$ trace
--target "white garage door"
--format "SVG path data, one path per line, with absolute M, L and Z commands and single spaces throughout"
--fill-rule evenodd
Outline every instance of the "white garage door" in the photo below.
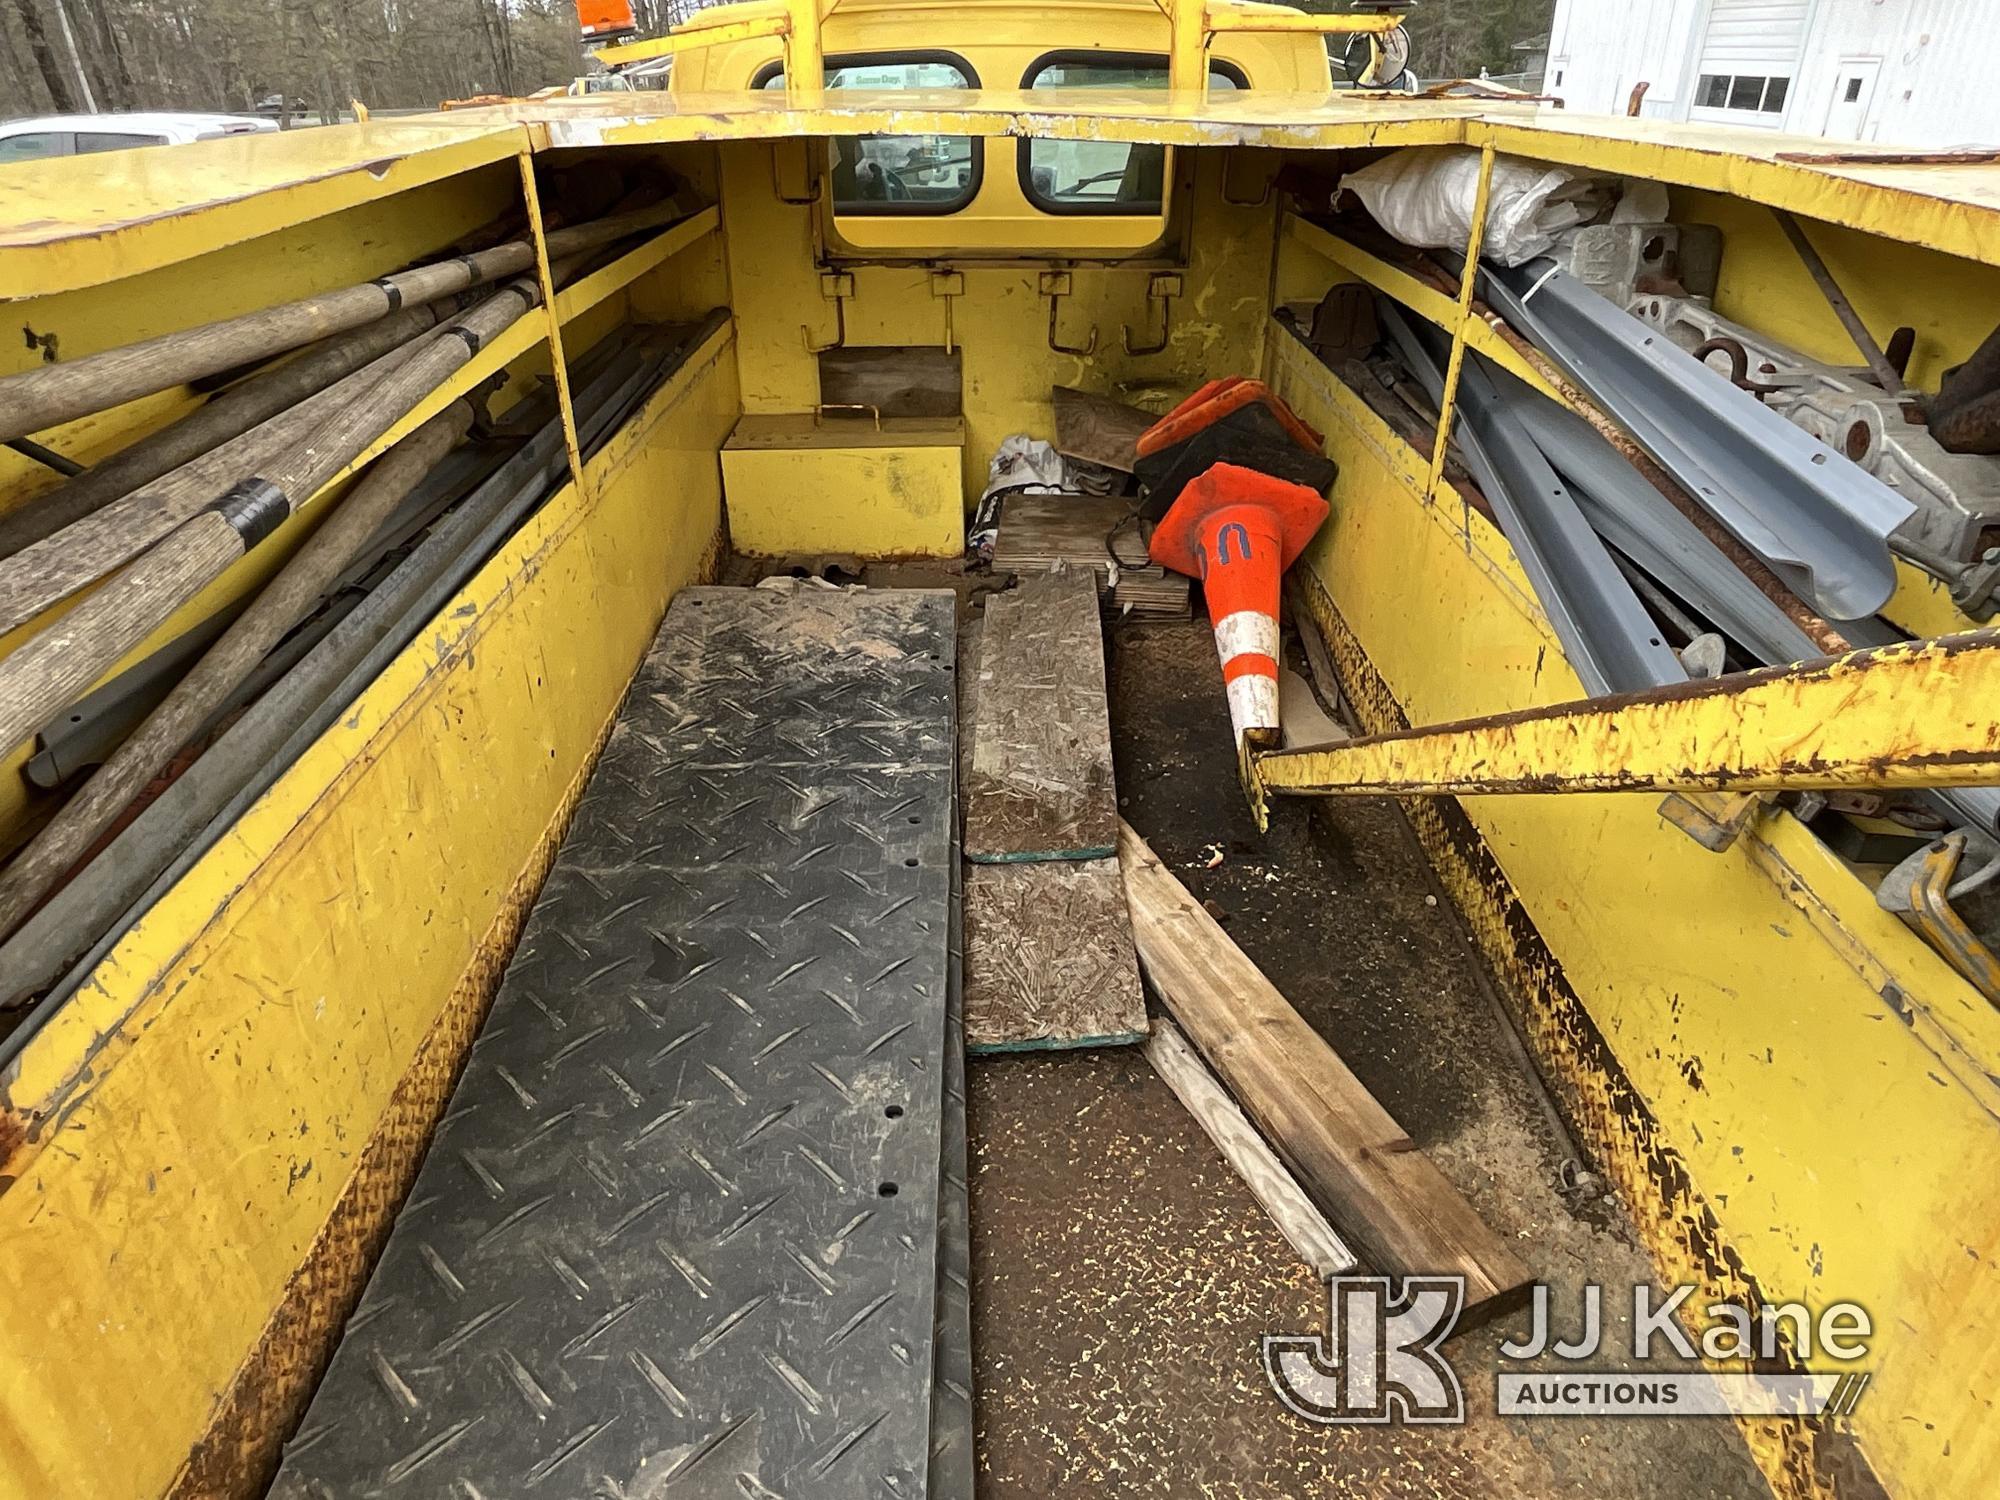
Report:
M 1690 114 L 1692 118 L 1775 127 L 1782 125 L 1808 18 L 1809 0 L 1715 0 L 1704 37 Z

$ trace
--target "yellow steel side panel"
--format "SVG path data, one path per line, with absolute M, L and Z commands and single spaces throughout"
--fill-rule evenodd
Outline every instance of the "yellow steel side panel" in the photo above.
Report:
M 1930 638 L 1991 626 L 1996 621 L 1976 619 L 1962 611 L 1952 599 L 1949 585 L 1904 559 L 1896 558 L 1896 591 L 1880 613 L 1890 622 L 1914 636 Z
M 1865 157 L 1869 148 L 1759 129 L 1582 114 L 1555 108 L 1502 107 L 1466 129 L 1467 144 L 1492 143 L 1502 152 L 1737 196 L 1746 202 L 1779 206 L 1797 214 L 1988 264 L 2000 264 L 2000 164 L 1937 165 L 1827 161 L 1844 149 Z
M 429 116 L 201 141 L 178 146 L 18 164 L 0 175 L 0 281 L 8 298 L 48 295 L 134 275 L 211 251 L 298 227 L 313 219 L 462 174 L 514 155 L 530 142 L 526 129 L 510 122 Z
M 849 436 L 851 428 L 870 428 L 869 422 L 840 419 L 816 428 L 811 416 L 746 416 L 722 453 L 726 511 L 733 548 L 758 557 L 840 552 L 865 558 L 956 557 L 964 552 L 964 502 L 961 481 L 963 425 L 955 420 L 885 419 L 883 431 Z
M 1097 340 L 1091 355 L 1062 354 L 1048 346 L 1049 307 L 1035 265 L 963 266 L 964 292 L 952 300 L 952 334 L 962 353 L 965 421 L 964 486 L 969 496 L 984 488 L 990 457 L 1009 434 L 1052 431 L 1051 388 L 1065 384 L 1134 398 L 1150 392 L 1176 400 L 1215 372 L 1251 368 L 1267 303 L 1274 206 L 1235 207 L 1221 201 L 1224 152 L 1202 152 L 1196 164 L 1197 233 L 1179 297 L 1173 301 L 1169 347 L 1157 355 L 1127 355 L 1121 329 L 1130 327 L 1135 342 L 1158 332 L 1157 311 L 1148 309 L 1149 269 L 1078 267 L 1059 311 L 1059 340 L 1079 348 Z M 836 305 L 822 297 L 819 270 L 814 266 L 811 208 L 780 202 L 772 188 L 769 146 L 742 143 L 722 147 L 723 206 L 732 303 L 738 318 L 745 411 L 756 413 L 808 411 L 819 399 L 817 360 L 809 348 L 836 337 Z M 933 294 L 927 267 L 853 266 L 855 295 L 846 300 L 846 341 L 851 346 L 944 345 L 946 302 Z
M 1789 818 L 1775 816 L 1728 854 L 1711 854 L 1659 820 L 1656 796 L 1465 798 L 1461 802 L 1690 1179 L 1734 1262 L 1691 1260 L 1667 1243 L 1697 1207 L 1681 1204 L 1650 1238 L 1665 1275 L 1699 1277 L 1720 1292 L 1752 1284 L 1769 1298 L 1856 1299 L 1873 1312 L 1875 1385 L 1852 1419 L 1863 1450 L 1895 1494 L 1971 1493 L 2000 1456 L 2000 1431 L 1983 1419 L 2000 1366 L 2000 1352 L 1962 1313 L 2000 1296 L 2000 1016 L 1872 901 L 1862 884 Z M 1503 538 L 1447 494 L 1427 509 L 1417 496 L 1422 462 L 1281 331 L 1272 330 L 1267 369 L 1281 393 L 1327 434 L 1341 471 L 1331 520 L 1305 560 L 1414 724 L 1560 701 L 1581 691 Z M 1783 1493 L 1809 1493 L 1772 1433 L 1751 1432 L 1753 1446 Z M 1627 1154 L 1608 1163 L 1645 1220 L 1655 1166 Z M 1565 1079 L 1589 1098 L 1602 1081 Z M 1617 1152 L 1620 1140 L 1600 1134 L 1597 1149 Z
M 671 595 L 697 568 L 719 524 L 718 446 L 738 410 L 727 331 L 708 343 L 599 458 L 594 502 L 570 485 L 539 512 L 357 703 L 132 932 L 24 1053 L 7 1079 L 0 1237 L 10 1248 L 0 1275 L 0 1494 L 148 1497 L 164 1493 L 269 1324 L 282 1334 L 288 1293 L 421 1045 L 584 765 Z

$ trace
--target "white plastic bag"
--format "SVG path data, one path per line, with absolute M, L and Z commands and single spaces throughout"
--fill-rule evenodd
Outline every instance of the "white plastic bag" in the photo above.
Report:
M 1400 241 L 1420 248 L 1462 250 L 1467 241 L 1477 196 L 1480 152 L 1464 146 L 1402 149 L 1342 178 L 1341 189 L 1354 193 L 1383 228 Z M 1567 170 L 1502 156 L 1494 162 L 1482 256 L 1511 267 L 1551 252 L 1565 231 L 1596 219 L 1609 205 L 1615 185 Z

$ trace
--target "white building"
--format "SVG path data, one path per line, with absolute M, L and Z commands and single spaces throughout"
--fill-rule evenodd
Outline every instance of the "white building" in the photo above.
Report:
M 1637 113 L 1649 118 L 1716 122 L 1886 145 L 1937 148 L 1978 144 L 2000 147 L 2000 0 L 1557 0 L 1543 89 L 1581 112 L 1625 114 L 1643 84 Z

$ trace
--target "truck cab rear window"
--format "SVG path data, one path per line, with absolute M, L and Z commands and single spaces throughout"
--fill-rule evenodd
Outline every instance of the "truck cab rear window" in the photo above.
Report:
M 967 135 L 876 135 L 837 137 L 829 143 L 832 206 L 836 216 L 935 215 L 953 213 L 968 205 L 977 193 L 983 165 L 978 142 Z M 825 88 L 832 90 L 959 90 L 979 87 L 971 65 L 951 54 L 926 52 L 889 55 L 845 55 L 826 59 Z M 755 83 L 762 89 L 783 89 L 783 70 L 775 65 L 759 75 Z
M 1167 148 L 1159 145 L 1093 141 L 1034 139 L 1016 154 L 1022 190 L 1031 204 L 1052 214 L 1157 215 L 1163 212 Z M 1163 91 L 1168 87 L 1168 60 L 1159 56 L 1088 51 L 1049 53 L 1031 65 L 1022 79 L 1023 89 L 1099 89 Z M 1243 75 L 1231 66 L 1212 65 L 1208 85 L 1211 93 L 1229 92 L 1247 86 Z

